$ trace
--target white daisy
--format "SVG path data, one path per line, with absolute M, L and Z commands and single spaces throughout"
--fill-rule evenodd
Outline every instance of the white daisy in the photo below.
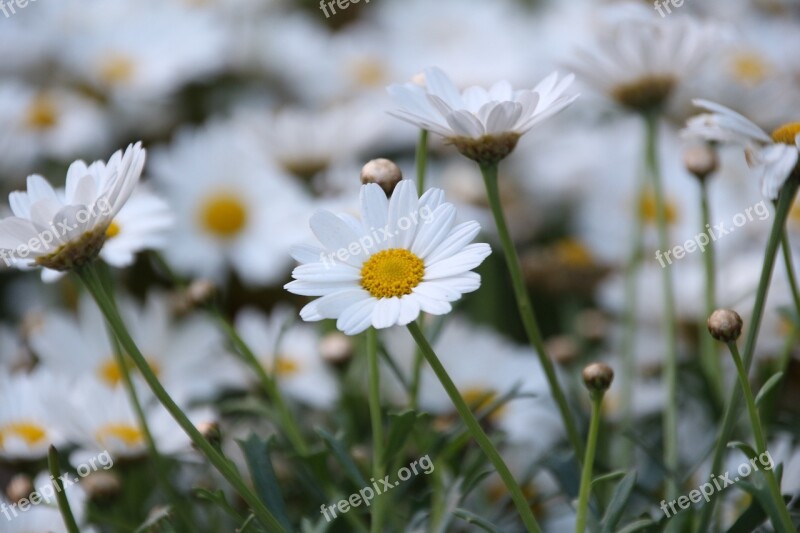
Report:
M 134 338 L 151 367 L 165 387 L 179 403 L 207 399 L 216 395 L 226 388 L 241 384 L 243 375 L 232 357 L 225 358 L 224 339 L 208 317 L 196 315 L 177 320 L 170 316 L 168 298 L 163 294 L 151 293 L 143 306 L 136 305 L 126 297 L 119 301 L 120 311 Z M 99 309 L 88 296 L 84 294 L 79 303 L 77 317 L 58 311 L 50 311 L 43 314 L 40 326 L 30 333 L 30 344 L 45 368 L 57 374 L 76 378 L 92 376 L 110 388 L 122 388 L 122 374 L 114 356 L 103 317 Z M 79 358 L 68 358 L 65 354 L 82 354 Z M 131 369 L 131 374 L 138 380 L 138 373 Z
M 740 114 L 724 106 L 707 100 L 694 100 L 695 105 L 712 112 L 694 117 L 688 121 L 684 136 L 744 146 L 748 164 L 760 180 L 762 194 L 767 198 L 772 200 L 776 199 L 784 183 L 797 169 L 798 156 L 800 152 L 800 122 L 788 123 L 777 128 L 769 135 L 751 121 Z
M 124 268 L 133 264 L 137 253 L 144 250 L 159 250 L 167 244 L 167 233 L 174 221 L 169 205 L 147 187 L 140 185 L 132 194 L 128 201 L 114 218 L 106 231 L 106 240 L 99 256 L 108 264 L 117 268 Z M 65 273 L 44 268 L 42 272 L 42 279 L 49 282 L 61 278 Z
M 287 308 L 275 309 L 269 317 L 253 309 L 245 309 L 239 312 L 236 318 L 236 327 L 244 340 L 254 352 L 265 369 L 274 376 L 278 384 L 288 397 L 320 409 L 331 409 L 339 397 L 339 389 L 335 375 L 322 358 L 319 349 L 320 338 L 316 329 L 306 324 L 290 323 L 291 311 Z
M 591 41 L 585 43 L 576 51 L 577 59 L 572 66 L 577 73 L 595 88 L 623 106 L 638 112 L 647 112 L 665 108 L 681 84 L 696 73 L 713 52 L 719 49 L 720 33 L 713 27 L 689 18 L 674 17 L 666 21 L 654 16 L 645 7 L 626 4 L 622 10 L 618 6 L 602 8 L 599 13 L 599 23 Z
M 9 195 L 10 206 L 15 216 L 0 220 L 0 255 L 13 257 L 17 260 L 15 265 L 22 268 L 40 266 L 61 271 L 85 264 L 95 258 L 105 242 L 109 225 L 128 199 L 139 180 L 145 160 L 145 152 L 138 143 L 128 147 L 125 152 L 117 151 L 107 163 L 97 161 L 88 166 L 82 160 L 72 163 L 67 172 L 65 192 L 57 192 L 43 177 L 36 175 L 28 176 L 27 192 L 14 192 Z
M 561 111 L 579 96 L 564 94 L 575 77 L 571 75 L 561 78 L 554 72 L 532 89 L 515 91 L 507 81 L 497 82 L 489 90 L 476 86 L 470 87 L 460 92 L 449 78 L 439 69 L 434 67 L 424 70 L 424 87 L 414 83 L 390 86 L 388 90 L 397 108 L 391 114 L 420 128 L 437 133 L 456 146 L 463 155 L 482 163 L 497 162 L 512 152 L 519 138 L 537 124 Z
M 44 372 L 36 372 L 32 374 L 17 373 L 12 375 L 0 372 L 0 458 L 14 460 L 34 460 L 46 457 L 50 445 L 60 446 L 64 441 L 63 434 L 55 416 L 43 397 L 43 392 L 51 390 L 63 390 L 63 384 L 56 381 L 52 375 Z
M 305 320 L 337 319 L 337 327 L 346 334 L 355 335 L 371 326 L 379 329 L 399 325 L 406 325 L 418 317 L 421 311 L 436 315 L 446 314 L 452 310 L 451 302 L 458 300 L 463 294 L 477 290 L 480 285 L 480 275 L 470 271 L 481 264 L 491 251 L 487 244 L 469 244 L 480 230 L 480 225 L 473 221 L 455 225 L 456 207 L 444 201 L 443 190 L 430 189 L 419 199 L 413 181 L 403 180 L 397 186 L 390 201 L 378 184 L 368 184 L 361 188 L 361 219 L 320 210 L 311 218 L 310 227 L 323 246 L 306 246 L 295 249 L 293 256 L 302 264 L 293 271 L 294 280 L 284 287 L 291 292 L 307 296 L 322 296 L 304 307 L 300 316 Z

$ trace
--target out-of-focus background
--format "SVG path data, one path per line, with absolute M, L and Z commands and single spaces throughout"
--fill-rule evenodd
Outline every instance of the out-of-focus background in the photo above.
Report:
M 148 152 L 143 185 L 109 239 L 125 311 L 166 386 L 199 421 L 224 419 L 231 453 L 237 453 L 232 436 L 244 436 L 257 410 L 248 393 L 254 383 L 207 315 L 183 309 L 172 282 L 212 281 L 224 314 L 232 318 L 309 421 L 351 434 L 354 447 L 369 431 L 353 422 L 366 419 L 356 391 L 364 383 L 361 363 L 349 369 L 336 359 L 351 346 L 326 326 L 288 325 L 284 366 L 271 364 L 273 346 L 303 300 L 282 290 L 292 270 L 291 247 L 311 239 L 307 221 L 316 209 L 356 210 L 361 166 L 373 157 L 393 158 L 410 178 L 414 175 L 415 128 L 390 116 L 386 85 L 409 82 L 427 66 L 439 66 L 461 87 L 509 80 L 516 88 L 531 88 L 553 70 L 570 73 L 616 18 L 637 7 L 643 16 L 663 17 L 652 2 L 493 0 L 362 0 L 356 3 L 264 0 L 7 0 L 0 2 L 0 192 L 24 189 L 28 175 L 39 173 L 60 186 L 71 161 L 106 159 L 116 150 L 141 139 Z M 636 178 L 642 171 L 643 123 L 596 90 L 579 72 L 574 88 L 583 94 L 574 105 L 524 138 L 501 168 L 502 195 L 540 322 L 569 389 L 579 390 L 579 368 L 591 358 L 615 363 L 625 341 L 635 345 L 636 369 L 630 380 L 641 442 L 652 444 L 663 400 L 660 373 L 664 353 L 653 199 L 637 196 Z M 105 449 L 133 462 L 145 452 L 141 436 L 112 430 L 133 415 L 119 387 L 100 316 L 70 276 L 43 284 L 39 274 L 0 267 L 0 487 L 22 473 L 35 477 L 48 441 L 73 449 L 73 466 Z M 698 181 L 684 169 L 680 130 L 695 111 L 691 98 L 709 98 L 738 110 L 767 131 L 800 118 L 800 9 L 793 0 L 686 0 L 662 18 L 694 18 L 713 25 L 720 38 L 711 40 L 703 66 L 682 80 L 661 127 L 660 149 L 672 239 L 680 244 L 700 232 Z M 427 184 L 443 188 L 463 219 L 478 219 L 495 252 L 480 269 L 483 289 L 460 302 L 438 341 L 442 358 L 459 371 L 463 391 L 504 393 L 524 374 L 536 397 L 499 412 L 494 422 L 506 434 L 515 472 L 530 472 L 564 437 L 539 372 L 526 349 L 477 167 L 432 135 Z M 727 223 L 750 207 L 758 215 L 716 243 L 719 304 L 737 308 L 747 320 L 772 219 L 740 150 L 722 150 L 720 167 L 709 183 L 713 221 Z M 686 399 L 681 420 L 682 460 L 697 462 L 713 441 L 719 409 L 699 375 L 696 346 L 702 320 L 703 256 L 696 252 L 673 264 Z M 778 265 L 756 358 L 764 370 L 781 357 L 798 357 L 795 327 L 782 310 L 791 304 L 785 273 Z M 785 462 L 784 477 L 799 487 L 800 454 L 796 451 L 800 368 L 795 361 L 781 394 L 775 451 Z M 118 520 L 141 523 L 157 497 L 142 497 L 134 467 L 115 479 L 132 500 L 129 511 L 95 505 L 88 516 L 107 529 Z M 646 255 L 632 282 L 640 287 L 635 338 L 624 339 L 624 277 L 633 231 L 643 230 Z M 542 475 L 530 486 L 543 494 L 540 510 L 556 532 L 569 505 L 557 496 L 558 476 Z M 163 412 L 153 406 L 155 432 L 167 453 L 192 454 Z M 440 388 L 428 378 L 421 405 L 447 425 L 452 412 Z M 317 500 L 304 501 L 300 482 L 287 482 L 292 512 L 317 516 Z M 408 338 L 392 330 L 383 341 L 396 352 L 414 354 Z M 42 423 L 38 434 L 12 425 L 22 411 Z M 181 469 L 180 485 L 188 487 L 208 473 Z M 790 239 L 800 236 L 799 204 L 789 218 Z M 404 403 L 400 386 L 386 385 L 387 402 Z M 621 418 L 613 389 L 607 407 L 609 420 Z M 497 495 L 488 490 L 476 496 L 488 510 Z M 160 251 L 130 254 L 141 247 Z M 731 497 L 731 510 L 744 504 Z

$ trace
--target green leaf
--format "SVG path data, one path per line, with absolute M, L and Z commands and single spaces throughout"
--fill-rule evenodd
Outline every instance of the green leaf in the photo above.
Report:
M 357 487 L 364 487 L 370 485 L 364 477 L 341 441 L 331 435 L 323 429 L 317 428 L 316 430 L 318 434 L 324 441 L 327 447 L 342 466 L 350 479 Z
M 403 447 L 408 438 L 411 435 L 415 424 L 424 416 L 413 410 L 407 410 L 399 413 L 389 413 L 389 419 L 390 421 L 388 434 L 384 451 L 384 462 L 389 458 L 394 457 Z
M 756 396 L 755 400 L 755 404 L 758 406 L 763 399 L 774 389 L 779 385 L 783 377 L 784 373 L 782 372 L 777 372 L 768 379 L 761 388 Z
M 603 475 L 597 477 L 593 479 L 591 483 L 592 487 L 596 485 L 607 481 L 611 481 L 616 479 L 623 478 L 628 472 L 620 470 Z
M 276 518 L 287 531 L 293 530 L 292 526 L 287 513 L 281 490 L 272 465 L 270 457 L 271 441 L 265 441 L 252 433 L 246 441 L 237 441 L 245 456 L 256 491 L 261 499 Z
M 603 533 L 611 533 L 616 530 L 616 526 L 623 514 L 636 483 L 637 475 L 636 471 L 632 471 L 626 475 L 615 488 L 611 501 L 601 522 L 602 530 Z
M 472 524 L 489 533 L 502 533 L 502 530 L 487 520 L 469 511 L 462 508 L 458 508 L 453 511 L 453 515 L 468 523 Z

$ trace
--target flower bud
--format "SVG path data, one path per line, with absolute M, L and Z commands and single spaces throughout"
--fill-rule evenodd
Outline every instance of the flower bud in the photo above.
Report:
M 6 488 L 6 495 L 9 501 L 13 503 L 17 503 L 24 498 L 30 498 L 31 495 L 35 490 L 31 477 L 26 474 L 17 474 L 10 480 Z
M 349 337 L 339 332 L 334 332 L 326 335 L 322 338 L 319 345 L 319 349 L 322 359 L 333 365 L 340 365 L 347 362 L 353 354 L 353 343 Z
M 218 422 L 213 421 L 205 421 L 196 425 L 197 429 L 203 436 L 207 440 L 214 446 L 219 446 L 221 439 L 221 433 Z
M 585 385 L 591 393 L 604 393 L 610 387 L 614 377 L 614 373 L 611 367 L 603 363 L 593 363 L 584 368 L 582 375 Z
M 684 152 L 683 159 L 685 167 L 689 172 L 702 181 L 711 174 L 717 170 L 719 162 L 717 152 L 712 147 L 707 144 L 702 144 L 689 147 Z
M 391 196 L 396 186 L 403 178 L 401 169 L 392 160 L 380 158 L 371 160 L 362 167 L 361 176 L 361 180 L 362 184 L 376 183 L 383 189 L 387 196 Z
M 739 314 L 733 310 L 727 309 L 718 309 L 711 314 L 707 322 L 708 329 L 711 335 L 717 340 L 725 343 L 736 341 L 742 333 L 743 322 Z
M 180 315 L 185 314 L 205 304 L 213 296 L 215 289 L 215 285 L 210 280 L 202 279 L 196 279 L 191 282 L 187 288 L 179 292 L 173 296 L 172 301 L 173 311 Z

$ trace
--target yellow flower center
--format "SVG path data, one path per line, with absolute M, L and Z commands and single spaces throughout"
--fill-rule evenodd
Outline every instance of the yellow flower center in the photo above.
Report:
M 104 59 L 101 63 L 99 69 L 99 76 L 102 81 L 109 85 L 119 85 L 130 81 L 133 77 L 135 66 L 134 62 L 127 56 L 120 54 L 113 54 Z
M 287 358 L 278 356 L 275 361 L 273 370 L 276 375 L 284 377 L 289 376 L 295 374 L 300 370 L 300 366 L 297 362 Z
M 388 79 L 386 70 L 380 61 L 374 58 L 364 58 L 353 63 L 351 69 L 353 77 L 359 85 L 366 87 L 381 87 L 385 85 Z
M 639 207 L 641 214 L 643 220 L 647 223 L 655 224 L 657 220 L 657 205 L 655 197 L 651 191 L 642 195 L 639 201 Z M 665 213 L 668 225 L 676 222 L 678 218 L 678 210 L 674 202 L 667 200 L 665 207 Z
M 409 250 L 396 248 L 381 251 L 375 254 L 364 263 L 361 270 L 361 284 L 374 298 L 385 298 L 398 297 L 409 294 L 423 279 L 425 270 L 423 261 Z
M 98 377 L 107 384 L 112 387 L 116 387 L 122 380 L 122 370 L 117 363 L 115 359 L 110 358 L 100 366 L 97 370 Z M 150 359 L 147 359 L 148 364 L 153 372 L 158 377 L 160 374 L 160 369 L 159 365 Z M 126 365 L 129 372 L 135 370 L 135 367 L 132 361 L 126 359 Z
M 98 429 L 95 436 L 97 441 L 104 446 L 108 444 L 108 439 L 114 439 L 122 442 L 129 446 L 134 446 L 143 443 L 143 436 L 141 430 L 133 425 L 122 423 L 111 423 L 102 426 Z
M 23 440 L 29 446 L 34 446 L 45 438 L 47 433 L 44 427 L 32 422 L 28 422 L 22 421 L 20 422 L 13 422 L 4 426 L 0 426 L 0 448 L 3 448 L 4 440 L 9 437 L 14 436 Z
M 488 408 L 493 402 L 497 400 L 497 393 L 491 390 L 476 387 L 472 387 L 462 391 L 462 397 L 469 407 L 474 411 L 479 411 Z M 505 405 L 495 408 L 489 415 L 490 419 L 494 419 L 503 413 Z
M 783 125 L 779 127 L 772 132 L 772 138 L 774 142 L 791 145 L 796 145 L 796 137 L 800 132 L 800 121 Z
M 734 77 L 745 85 L 754 86 L 759 84 L 765 80 L 769 75 L 771 71 L 771 67 L 759 54 L 752 52 L 743 52 L 735 55 L 732 60 L 731 65 L 731 70 Z
M 54 127 L 58 121 L 58 109 L 53 99 L 46 95 L 40 94 L 33 99 L 26 111 L 26 117 L 25 122 L 28 127 L 34 130 L 45 130 Z
M 112 221 L 106 230 L 106 238 L 109 239 L 116 237 L 120 232 L 120 227 L 118 223 L 114 221 Z
M 208 198 L 202 206 L 200 215 L 201 223 L 209 233 L 222 238 L 230 238 L 235 236 L 245 227 L 247 220 L 247 211 L 245 205 L 238 196 L 228 193 L 220 193 Z
M 576 239 L 568 238 L 557 242 L 554 246 L 554 250 L 561 262 L 570 266 L 580 267 L 591 266 L 593 263 L 593 258 L 589 249 Z

